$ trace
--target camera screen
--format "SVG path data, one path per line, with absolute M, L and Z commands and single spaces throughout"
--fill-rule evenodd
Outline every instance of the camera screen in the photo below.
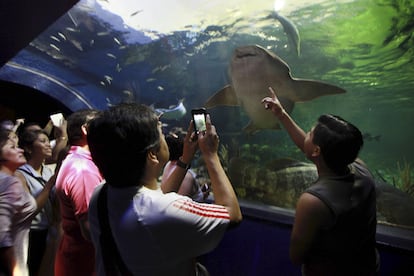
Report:
M 202 114 L 194 114 L 194 120 L 195 126 L 197 131 L 206 131 L 205 114 L 200 113 Z

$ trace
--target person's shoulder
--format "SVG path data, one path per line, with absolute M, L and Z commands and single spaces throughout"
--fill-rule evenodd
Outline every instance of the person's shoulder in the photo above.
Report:
M 368 178 L 373 180 L 374 178 L 373 174 L 371 172 L 366 164 L 360 159 L 356 159 L 351 165 L 350 163 L 351 172 L 357 175 Z
M 322 203 L 321 199 L 316 196 L 315 195 L 308 192 L 305 192 L 300 195 L 298 202 L 301 202 L 305 204 L 316 205 L 320 205 L 318 204 Z
M 13 175 L 0 174 L 0 193 L 1 197 L 5 197 L 12 198 L 15 200 L 19 199 L 26 192 L 23 186 L 23 185 L 18 177 Z
M 312 213 L 316 213 L 325 212 L 328 208 L 324 202 L 318 197 L 308 192 L 304 192 L 299 198 L 297 204 L 297 208 L 300 208 L 307 212 Z
M 296 210 L 296 217 L 309 221 L 314 225 L 328 225 L 330 220 L 332 219 L 332 214 L 330 209 L 327 204 L 315 195 L 305 192 L 300 197 L 297 203 Z

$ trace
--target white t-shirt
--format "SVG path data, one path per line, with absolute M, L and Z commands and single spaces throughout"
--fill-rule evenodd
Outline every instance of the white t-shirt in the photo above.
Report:
M 129 270 L 135 275 L 144 275 L 148 276 L 157 275 L 194 275 L 194 258 L 210 251 L 216 247 L 221 240 L 230 222 L 229 214 L 226 208 L 220 205 L 201 203 L 196 202 L 188 197 L 179 195 L 173 192 L 164 194 L 161 189 L 153 190 L 143 187 L 115 188 L 108 186 L 108 209 L 110 226 L 121 256 Z M 102 187 L 100 184 L 95 190 L 90 202 L 89 211 L 89 220 L 92 239 L 97 252 L 96 259 L 98 275 L 105 275 L 102 260 L 99 238 L 100 233 L 97 206 L 98 194 Z

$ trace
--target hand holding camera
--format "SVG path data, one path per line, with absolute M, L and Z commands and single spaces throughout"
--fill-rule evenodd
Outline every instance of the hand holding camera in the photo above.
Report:
M 217 154 L 219 142 L 219 138 L 216 132 L 215 126 L 211 122 L 210 115 L 206 112 L 205 108 L 201 108 L 197 109 L 193 109 L 192 112 L 195 134 L 198 140 L 198 145 L 203 155 Z
M 191 113 L 194 126 L 194 129 L 197 135 L 201 132 L 206 131 L 206 117 L 207 113 L 205 108 L 198 108 L 196 109 L 192 109 Z

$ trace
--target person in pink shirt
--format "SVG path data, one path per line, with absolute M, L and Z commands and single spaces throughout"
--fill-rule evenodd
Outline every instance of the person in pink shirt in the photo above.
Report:
M 67 131 L 70 148 L 60 167 L 56 182 L 56 194 L 59 201 L 61 217 L 61 223 L 63 232 L 59 247 L 56 254 L 55 267 L 55 275 L 64 276 L 66 275 L 87 276 L 95 275 L 95 257 L 94 247 L 90 239 L 88 219 L 88 213 L 89 201 L 96 186 L 101 183 L 103 179 L 98 169 L 92 160 L 87 141 L 87 126 L 89 121 L 100 113 L 96 110 L 81 110 L 71 114 L 67 119 Z

